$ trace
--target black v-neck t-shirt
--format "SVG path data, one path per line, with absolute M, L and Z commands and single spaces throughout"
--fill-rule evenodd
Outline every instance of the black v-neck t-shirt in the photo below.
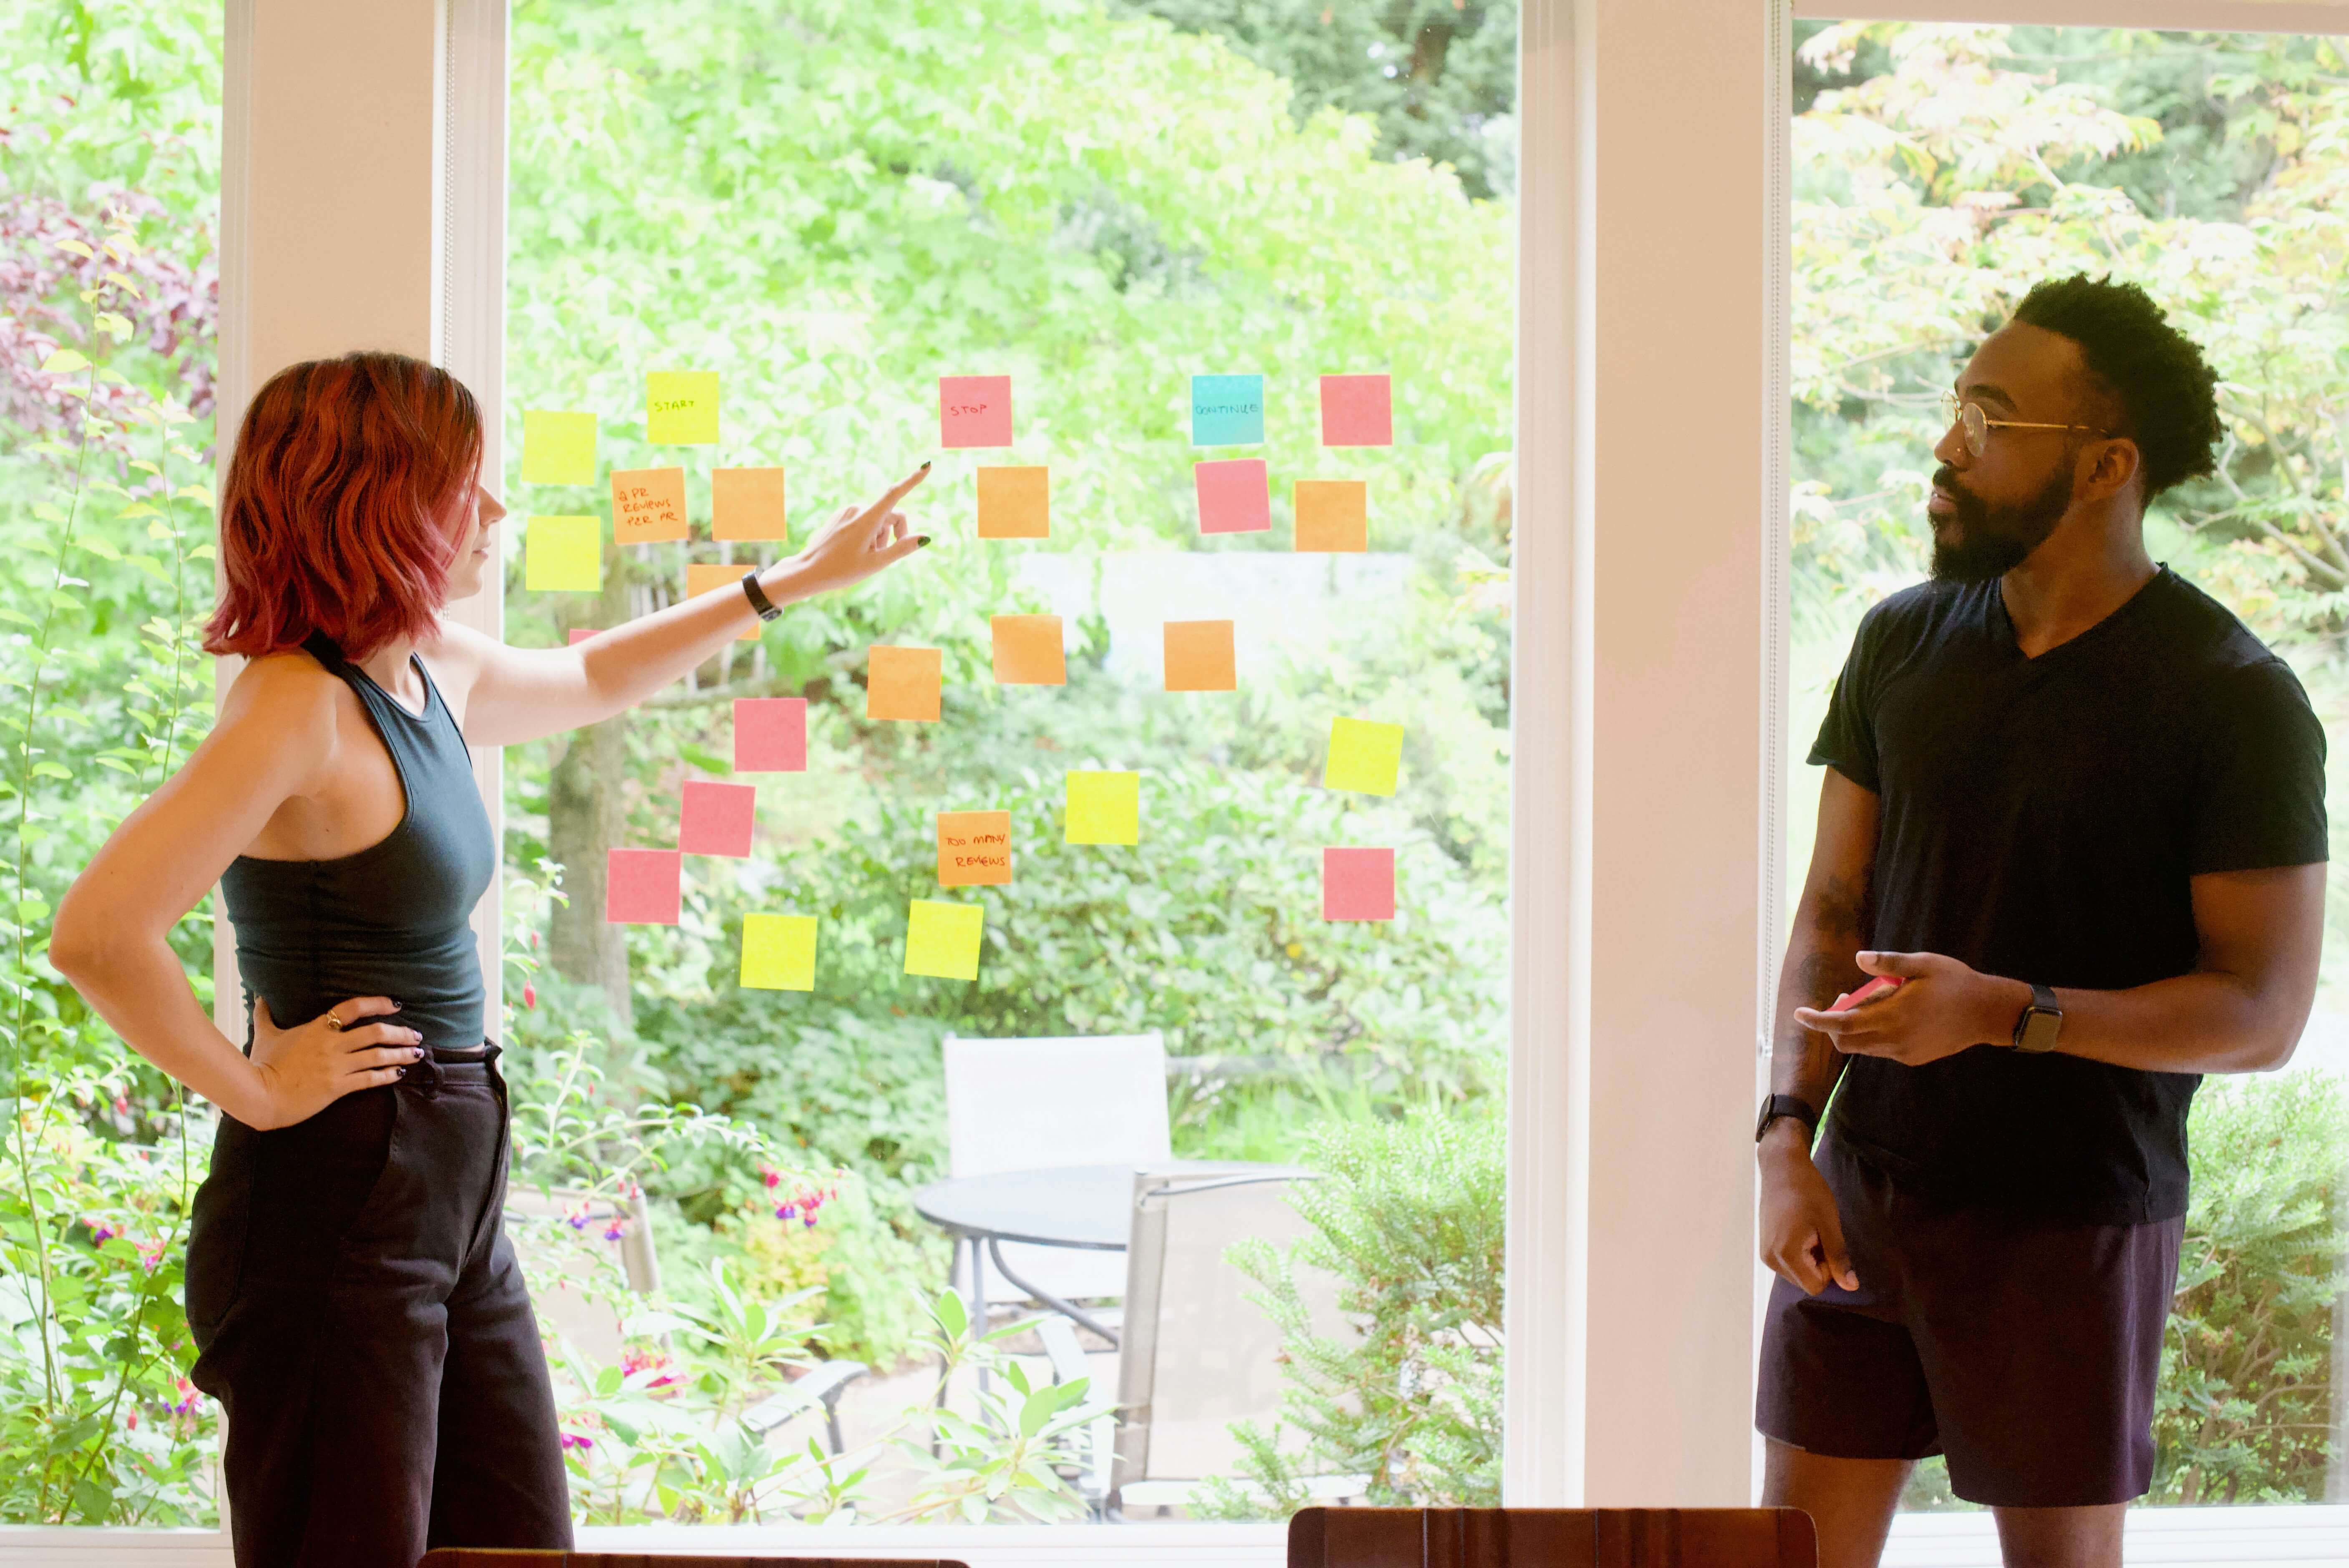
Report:
M 2064 987 L 2125 989 L 2191 972 L 2198 955 L 2189 879 L 2199 874 L 2322 862 L 2327 859 L 2323 732 L 2294 674 L 2226 609 L 2166 568 L 2120 608 L 2085 633 L 2032 659 L 2020 652 L 1999 583 L 1925 583 L 1887 598 L 1864 618 L 1811 756 L 1880 798 L 1880 820 L 1865 947 L 1947 954 L 1989 975 Z M 1855 1055 L 1836 1097 L 1830 1127 L 1844 1147 L 1927 1202 L 1999 1208 L 2049 1223 L 2132 1224 L 2177 1217 L 2187 1208 L 2186 1115 L 2199 1078 L 1982 1045 L 1920 1068 Z

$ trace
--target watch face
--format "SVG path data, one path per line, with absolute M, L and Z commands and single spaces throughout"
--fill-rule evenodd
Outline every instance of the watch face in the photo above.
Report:
M 2021 1051 L 2034 1053 L 2043 1053 L 2054 1050 L 2061 1024 L 2061 1014 L 2034 1008 L 2028 1013 L 2017 1047 Z

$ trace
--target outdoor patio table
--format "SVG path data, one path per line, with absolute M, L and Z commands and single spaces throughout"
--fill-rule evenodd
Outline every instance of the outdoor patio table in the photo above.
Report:
M 967 1244 L 969 1255 L 968 1300 L 974 1326 L 985 1324 L 987 1305 L 978 1253 L 984 1243 L 998 1273 L 1039 1301 L 1117 1346 L 1118 1334 L 1081 1309 L 1034 1286 L 1005 1264 L 999 1247 L 1003 1241 L 1084 1250 L 1123 1251 L 1127 1246 L 1137 1166 L 1111 1164 L 1007 1171 L 950 1179 L 921 1187 L 912 1197 L 916 1212 L 953 1234 L 958 1257 Z M 1181 1161 L 1154 1161 L 1148 1169 L 1174 1175 L 1268 1174 L 1293 1169 L 1262 1162 Z

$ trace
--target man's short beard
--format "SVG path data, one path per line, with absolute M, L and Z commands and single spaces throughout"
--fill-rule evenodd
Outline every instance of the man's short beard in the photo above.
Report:
M 2060 466 L 2039 492 L 2023 503 L 1993 507 L 1960 487 L 1952 471 L 1945 468 L 1935 473 L 1933 483 L 1951 496 L 1954 508 L 1951 538 L 1936 530 L 1930 570 L 1934 581 L 1982 582 L 1998 578 L 2020 564 L 2048 538 L 2071 503 L 2075 480 L 2069 463 Z

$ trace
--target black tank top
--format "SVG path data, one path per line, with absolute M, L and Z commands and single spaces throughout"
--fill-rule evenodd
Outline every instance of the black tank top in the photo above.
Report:
M 323 635 L 313 634 L 303 647 L 357 693 L 395 764 L 405 794 L 406 814 L 387 838 L 350 855 L 329 861 L 295 861 L 239 856 L 224 872 L 222 883 L 235 938 L 251 1047 L 253 998 L 264 996 L 279 1028 L 308 1021 L 347 998 L 381 994 L 401 1003 L 399 1021 L 420 1031 L 427 1044 L 467 1047 L 483 1042 L 484 988 L 470 915 L 495 872 L 497 851 L 459 727 L 419 659 L 427 697 L 421 717 L 404 708 Z

